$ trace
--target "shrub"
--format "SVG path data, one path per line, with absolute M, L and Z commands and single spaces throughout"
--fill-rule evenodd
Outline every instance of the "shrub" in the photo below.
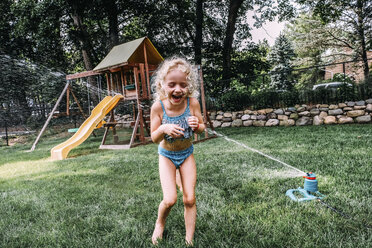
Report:
M 233 80 L 230 85 L 232 85 L 230 89 L 225 91 L 218 99 L 216 102 L 217 108 L 220 109 L 233 111 L 234 110 L 240 110 L 246 106 L 248 106 L 251 101 L 250 92 L 249 92 L 247 87 L 237 80 Z

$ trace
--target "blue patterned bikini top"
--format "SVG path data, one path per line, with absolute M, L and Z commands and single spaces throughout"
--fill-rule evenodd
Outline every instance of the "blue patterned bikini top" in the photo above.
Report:
M 191 115 L 189 105 L 189 98 L 187 98 L 187 106 L 183 114 L 180 115 L 175 117 L 171 117 L 167 115 L 162 101 L 160 100 L 161 105 L 163 110 L 163 113 L 162 124 L 176 124 L 183 128 L 186 131 L 183 131 L 184 134 L 185 135 L 179 138 L 173 138 L 170 136 L 166 134 L 164 138 L 167 142 L 172 143 L 176 140 L 180 140 L 189 139 L 192 137 L 193 132 L 192 128 L 188 125 L 188 119 Z

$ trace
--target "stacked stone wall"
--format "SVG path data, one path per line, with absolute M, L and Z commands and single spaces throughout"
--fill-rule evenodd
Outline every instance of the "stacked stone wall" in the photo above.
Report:
M 229 127 L 252 126 L 290 126 L 321 125 L 357 123 L 371 123 L 372 117 L 372 99 L 355 101 L 350 101 L 337 104 L 297 105 L 293 107 L 273 109 L 274 108 L 269 108 L 257 110 L 245 110 L 233 112 L 213 111 L 209 113 L 211 119 L 214 127 Z

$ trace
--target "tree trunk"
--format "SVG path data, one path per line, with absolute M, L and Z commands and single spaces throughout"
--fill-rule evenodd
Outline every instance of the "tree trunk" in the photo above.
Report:
M 230 0 L 229 5 L 228 21 L 227 24 L 225 36 L 223 47 L 223 66 L 222 79 L 225 80 L 231 78 L 231 59 L 232 45 L 234 38 L 234 34 L 236 29 L 235 25 L 238 14 L 239 9 L 243 2 L 243 0 Z
M 69 3 L 72 7 L 72 11 L 71 16 L 73 20 L 73 23 L 77 31 L 77 38 L 79 42 L 80 48 L 81 46 L 81 51 L 85 67 L 87 71 L 93 70 L 93 66 L 92 59 L 91 55 L 93 54 L 93 49 L 89 41 L 89 36 L 87 32 L 83 23 L 83 17 L 81 11 L 77 2 L 75 1 L 70 0 Z M 98 104 L 98 97 L 96 93 L 94 92 L 90 92 L 94 105 Z M 94 77 L 89 77 L 88 82 L 91 86 L 96 87 L 97 87 L 97 83 Z
M 201 53 L 202 49 L 203 37 L 202 37 L 203 17 L 203 0 L 197 0 L 196 7 L 196 26 L 195 45 L 194 43 L 195 49 L 195 63 L 199 65 L 201 65 L 202 55 Z
M 118 7 L 115 2 L 115 0 L 107 0 L 105 5 L 106 9 L 106 12 L 109 24 L 109 50 L 111 50 L 114 46 L 118 45 L 119 41 L 118 21 Z
M 361 55 L 363 62 L 364 79 L 365 78 L 367 80 L 369 76 L 369 67 L 367 57 L 366 47 L 365 34 L 365 27 L 363 24 L 364 15 L 369 13 L 364 13 L 363 8 L 363 0 L 358 0 L 357 3 L 357 11 L 356 11 L 358 18 L 358 24 L 357 31 L 358 29 L 358 34 L 361 44 Z

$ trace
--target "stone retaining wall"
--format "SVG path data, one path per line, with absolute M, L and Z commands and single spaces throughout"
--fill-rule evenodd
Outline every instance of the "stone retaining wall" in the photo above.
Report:
M 214 127 L 222 127 L 259 126 L 286 126 L 323 125 L 353 123 L 371 123 L 372 118 L 372 99 L 354 102 L 350 101 L 337 104 L 297 105 L 293 107 L 274 109 L 270 108 L 258 110 L 248 110 L 233 112 L 214 111 L 209 113 Z

